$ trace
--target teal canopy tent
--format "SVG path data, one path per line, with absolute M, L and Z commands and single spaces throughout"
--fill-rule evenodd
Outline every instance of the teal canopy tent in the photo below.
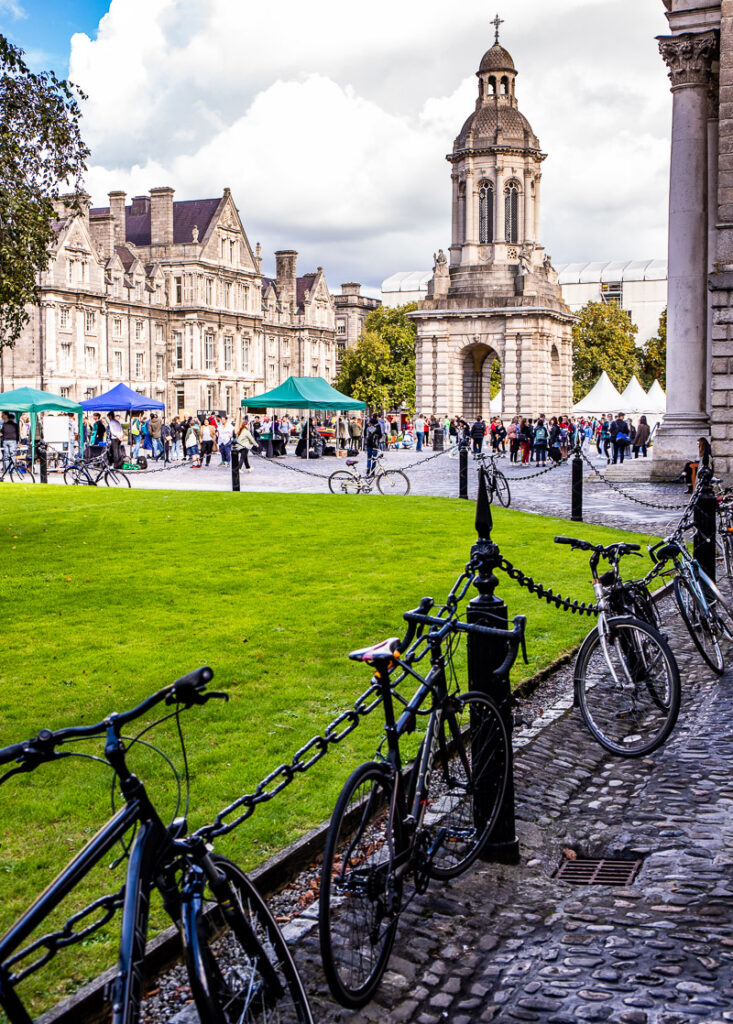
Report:
M 268 392 L 241 400 L 242 407 L 330 410 L 339 411 L 365 410 L 366 406 L 364 402 L 349 397 L 337 391 L 323 377 L 298 377 L 290 376 L 278 387 Z M 307 424 L 307 435 L 306 458 L 310 445 L 310 420 Z M 338 419 L 337 421 L 337 445 L 338 443 Z
M 31 449 L 34 457 L 37 417 L 38 413 L 48 411 L 59 412 L 77 415 L 79 431 L 80 445 L 83 445 L 83 411 L 80 404 L 61 396 L 28 387 L 0 393 L 0 411 L 11 412 L 15 413 L 19 419 L 21 413 L 30 413 L 31 435 Z
M 289 376 L 279 387 L 259 395 L 243 399 L 241 403 L 242 407 L 265 408 L 282 408 L 328 410 L 340 411 L 363 410 L 367 407 L 364 402 L 349 397 L 337 391 L 323 377 L 299 377 Z

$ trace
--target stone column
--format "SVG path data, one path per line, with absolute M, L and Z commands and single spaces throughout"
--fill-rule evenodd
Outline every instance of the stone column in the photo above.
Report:
M 533 203 L 532 198 L 532 174 L 530 170 L 526 170 L 524 176 L 524 194 L 523 198 L 524 204 L 524 241 L 536 241 L 536 235 L 534 231 Z
M 539 243 L 540 235 L 540 192 L 541 176 L 538 174 L 535 180 L 534 207 L 533 213 L 534 227 L 534 241 Z
M 452 247 L 456 247 L 460 245 L 461 241 L 460 234 L 459 188 L 459 176 L 455 173 L 451 175 L 452 185 Z
M 697 437 L 708 434 L 707 395 L 708 335 L 707 286 L 708 184 L 708 93 L 711 83 L 712 63 L 718 52 L 718 33 L 708 32 L 659 38 L 660 51 L 669 68 L 673 97 L 673 110 L 669 218 L 667 379 L 667 410 L 653 449 L 652 476 L 662 479 L 677 475 L 683 463 L 697 454 Z

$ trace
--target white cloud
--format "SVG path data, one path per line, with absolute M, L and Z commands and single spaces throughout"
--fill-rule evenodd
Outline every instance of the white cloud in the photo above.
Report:
M 23 19 L 27 18 L 27 13 L 22 6 L 17 0 L 0 0 L 0 14 L 5 13 L 16 19 Z
M 373 0 L 367 11 L 333 0 L 307 5 L 291 0 L 256 6 L 229 0 L 113 0 L 95 39 L 74 35 L 69 74 L 91 97 L 85 108 L 85 132 L 94 154 L 88 185 L 97 203 L 114 187 L 136 194 L 160 184 L 173 184 L 180 199 L 214 195 L 231 186 L 251 241 L 261 240 L 266 254 L 282 245 L 300 250 L 302 269 L 323 264 L 331 284 L 358 278 L 373 285 L 396 270 L 430 266 L 432 252 L 450 243 L 450 172 L 444 158 L 476 98 L 475 68 L 494 36 L 482 3 L 465 0 L 459 10 L 441 0 Z M 611 5 L 593 0 L 513 0 L 501 37 L 519 67 L 518 99 L 550 157 L 544 165 L 544 240 L 556 260 L 664 256 L 670 95 L 653 36 L 666 30 L 662 12 L 633 0 L 617 0 Z

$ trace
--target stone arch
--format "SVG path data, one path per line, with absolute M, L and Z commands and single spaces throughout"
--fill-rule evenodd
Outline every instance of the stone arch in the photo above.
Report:
M 484 343 L 466 345 L 458 354 L 462 383 L 462 410 L 464 417 L 470 421 L 480 415 L 487 419 L 490 414 L 490 389 L 491 371 L 495 360 L 500 359 L 499 353 L 492 347 Z

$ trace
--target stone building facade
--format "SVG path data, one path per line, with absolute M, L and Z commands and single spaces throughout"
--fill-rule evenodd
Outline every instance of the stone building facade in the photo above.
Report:
M 541 164 L 546 158 L 529 123 L 519 110 L 516 95 L 517 70 L 511 56 L 498 42 L 498 21 L 496 41 L 483 57 L 478 72 L 478 95 L 475 110 L 464 124 L 447 159 L 452 167 L 452 241 L 449 261 L 441 250 L 434 258 L 434 270 L 427 297 L 415 314 L 418 323 L 416 401 L 421 412 L 489 416 L 489 383 L 494 359 L 501 359 L 504 416 L 568 413 L 572 404 L 572 314 L 562 298 L 557 274 L 539 241 Z
M 123 381 L 136 390 L 165 401 L 168 413 L 209 409 L 237 410 L 241 399 L 277 385 L 289 375 L 333 377 L 336 371 L 336 331 L 334 307 L 322 269 L 298 277 L 295 251 L 276 252 L 276 278 L 263 278 L 260 245 L 253 252 L 229 189 L 220 198 L 176 202 L 173 188 L 163 187 L 127 202 L 124 192 L 109 193 L 109 207 L 91 209 L 85 198 L 81 215 L 69 216 L 61 204 L 51 262 L 41 277 L 41 302 L 15 347 L 2 353 L 3 390 L 30 385 L 83 401 Z
M 346 349 L 354 347 L 360 339 L 367 315 L 382 304 L 380 299 L 373 298 L 361 294 L 361 284 L 356 282 L 346 282 L 341 285 L 341 294 L 334 294 L 332 298 L 335 306 L 337 357 L 339 363 Z
M 653 476 L 664 479 L 677 474 L 682 463 L 697 454 L 697 437 L 711 435 L 717 473 L 733 478 L 733 0 L 663 0 L 671 34 L 659 38 L 660 51 L 668 69 L 672 94 L 672 129 L 669 215 L 669 258 L 667 370 L 667 410 L 654 449 Z

